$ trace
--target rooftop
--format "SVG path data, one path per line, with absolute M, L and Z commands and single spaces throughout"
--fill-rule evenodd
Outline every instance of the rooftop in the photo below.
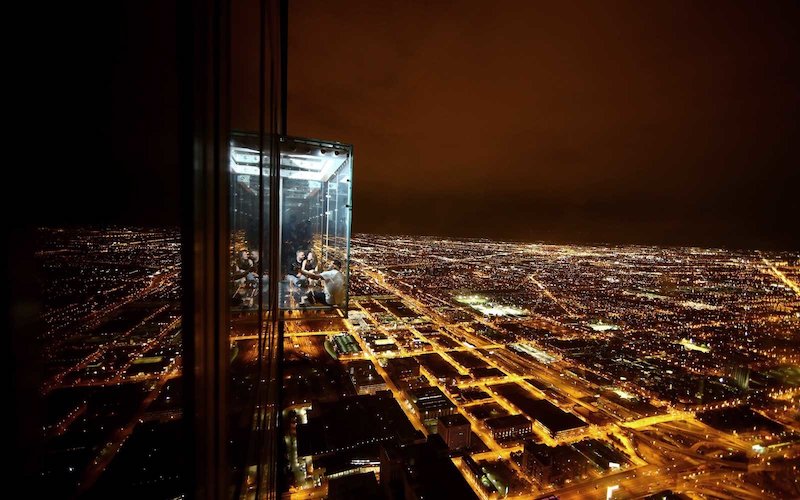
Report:
M 456 414 L 439 417 L 439 422 L 446 427 L 461 426 L 465 425 L 469 426 L 470 424 L 468 420 L 464 416 L 457 412 Z
M 531 421 L 523 415 L 518 414 L 516 415 L 509 415 L 498 417 L 490 418 L 485 421 L 485 424 L 489 429 L 494 430 L 514 427 L 527 425 L 531 425 Z
M 455 406 L 438 387 L 425 387 L 408 391 L 411 398 L 420 411 L 427 411 L 445 408 L 455 408 Z

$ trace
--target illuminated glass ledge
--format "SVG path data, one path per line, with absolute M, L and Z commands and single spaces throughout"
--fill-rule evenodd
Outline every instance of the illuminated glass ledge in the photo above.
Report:
M 280 227 L 279 258 L 280 276 L 278 280 L 279 306 L 287 318 L 321 314 L 326 311 L 340 314 L 347 309 L 348 299 L 350 237 L 351 233 L 353 146 L 335 142 L 291 137 L 280 137 L 279 209 L 278 222 Z M 257 135 L 234 134 L 230 146 L 232 258 L 234 272 L 239 272 L 253 262 L 252 249 L 269 248 L 269 191 L 270 158 L 268 154 L 259 155 Z M 250 275 L 242 307 L 256 307 L 250 297 L 257 296 L 259 288 L 265 294 L 270 282 L 265 270 L 269 268 L 265 263 L 259 267 L 260 274 Z M 241 254 L 250 250 L 250 263 Z M 236 269 L 237 262 L 245 262 L 240 266 Z M 259 257 L 268 252 L 257 252 Z M 308 311 L 304 315 L 295 311 Z

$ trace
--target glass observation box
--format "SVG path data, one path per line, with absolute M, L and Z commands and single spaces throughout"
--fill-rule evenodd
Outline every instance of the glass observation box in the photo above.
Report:
M 278 258 L 279 275 L 276 281 L 279 309 L 286 311 L 302 310 L 317 311 L 333 310 L 346 311 L 348 300 L 350 232 L 352 207 L 352 177 L 353 157 L 352 146 L 334 142 L 282 136 L 279 141 L 278 218 L 270 217 L 271 202 L 269 153 L 259 154 L 258 137 L 254 135 L 236 134 L 232 137 L 230 150 L 231 256 L 231 294 L 233 306 L 243 308 L 263 308 L 270 282 L 268 258 Z M 272 247 L 269 228 L 270 219 L 279 225 L 277 248 Z

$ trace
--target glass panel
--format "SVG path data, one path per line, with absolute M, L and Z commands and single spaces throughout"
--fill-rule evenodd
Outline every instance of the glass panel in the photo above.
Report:
M 281 262 L 282 266 L 281 309 L 346 310 L 348 299 L 349 245 L 350 238 L 353 146 L 336 143 L 296 138 L 281 138 Z
M 269 175 L 268 168 L 259 169 L 259 164 L 267 165 L 269 160 L 268 155 L 261 155 L 258 150 L 259 140 L 256 135 L 234 134 L 231 141 L 230 156 L 230 178 L 231 282 L 231 303 L 233 310 L 238 312 L 257 311 L 260 306 L 267 307 L 268 303 L 264 296 L 268 284 L 267 275 L 269 266 L 265 262 L 269 255 L 268 249 L 269 193 Z
M 266 334 L 269 324 L 267 320 L 269 305 L 269 239 L 270 209 L 269 148 L 266 144 L 261 154 L 259 150 L 261 141 L 258 134 L 234 132 L 230 142 L 230 281 L 230 340 L 231 352 L 229 405 L 230 429 L 229 448 L 234 498 L 256 493 L 259 482 L 259 458 L 264 441 L 262 429 L 265 421 L 263 410 L 258 410 L 269 388 L 265 381 L 270 379 L 267 366 L 274 352 Z

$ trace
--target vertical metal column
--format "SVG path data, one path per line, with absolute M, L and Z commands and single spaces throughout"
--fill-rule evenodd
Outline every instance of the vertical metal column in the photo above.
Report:
M 264 105 L 260 110 L 259 129 L 261 152 L 268 151 L 269 161 L 269 176 L 268 180 L 269 202 L 268 226 L 269 238 L 269 283 L 266 309 L 260 323 L 260 333 L 263 349 L 260 353 L 260 379 L 257 430 L 260 448 L 258 453 L 256 498 L 278 498 L 278 480 L 281 373 L 280 366 L 282 359 L 282 330 L 280 323 L 279 284 L 281 277 L 281 216 L 280 137 L 285 133 L 286 119 L 286 52 L 288 5 L 285 0 L 278 1 L 262 0 L 261 37 L 261 100 Z
M 191 444 L 187 454 L 194 463 L 186 483 L 190 498 L 226 499 L 240 488 L 232 488 L 228 444 L 230 364 L 230 301 L 227 293 L 230 280 L 230 174 L 229 170 L 230 112 L 229 80 L 230 76 L 230 0 L 182 1 L 178 10 L 186 16 L 180 16 L 181 142 L 182 185 L 189 187 L 183 194 L 182 242 L 183 246 L 184 375 L 186 394 L 184 412 Z M 255 405 L 253 441 L 257 444 L 255 458 L 258 471 L 255 487 L 257 498 L 275 498 L 277 494 L 277 431 L 279 419 L 280 359 L 280 330 L 278 326 L 278 286 L 280 266 L 279 190 L 279 136 L 285 131 L 286 117 L 285 69 L 288 5 L 284 0 L 258 0 L 261 15 L 259 77 L 259 137 L 269 174 L 260 180 L 261 246 L 268 233 L 268 294 L 259 301 L 259 361 Z M 264 198 L 269 195 L 269 215 L 265 214 Z
M 228 332 L 229 318 L 227 306 L 228 264 L 228 169 L 227 159 L 229 131 L 228 71 L 229 57 L 229 5 L 227 0 L 205 0 L 200 2 L 182 2 L 178 11 L 188 15 L 181 18 L 180 52 L 181 114 L 181 143 L 182 185 L 186 187 L 182 195 L 183 212 L 182 231 L 183 338 L 184 344 L 183 366 L 186 391 L 184 414 L 189 438 L 188 463 L 194 463 L 187 478 L 187 493 L 197 499 L 218 499 L 228 496 L 229 470 L 227 456 L 227 378 L 229 358 Z

